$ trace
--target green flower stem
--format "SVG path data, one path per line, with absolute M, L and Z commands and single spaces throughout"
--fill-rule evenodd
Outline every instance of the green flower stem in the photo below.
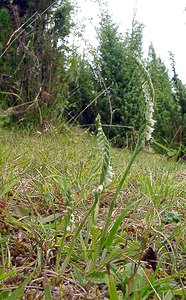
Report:
M 139 138 L 139 140 L 134 151 L 132 156 L 126 169 L 122 176 L 122 177 L 118 185 L 115 193 L 113 197 L 107 217 L 105 223 L 101 236 L 98 249 L 99 249 L 100 252 L 106 241 L 106 237 L 111 219 L 112 215 L 116 202 L 125 180 L 128 175 L 133 164 L 137 156 L 144 146 L 144 140 L 143 138 Z M 143 134 L 142 135 L 143 137 Z
M 56 260 L 55 271 L 56 272 L 58 272 L 60 264 L 61 256 L 62 256 L 62 252 L 64 247 L 64 243 L 67 232 L 67 224 L 64 229 L 64 233 L 62 238 L 61 241 L 58 252 Z

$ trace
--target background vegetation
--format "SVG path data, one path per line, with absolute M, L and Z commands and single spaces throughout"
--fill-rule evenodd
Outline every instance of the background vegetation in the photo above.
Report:
M 68 39 L 75 25 L 73 21 L 73 15 L 76 11 L 75 3 L 69 0 L 61 1 L 10 1 L 2 0 L 0 6 L 0 46 L 1 60 L 0 87 L 1 91 L 0 98 L 1 121 L 13 125 L 17 124 L 28 127 L 37 126 L 44 127 L 46 123 L 57 118 L 66 118 L 71 122 L 78 122 L 83 125 L 94 124 L 97 113 L 101 113 L 102 121 L 108 127 L 104 127 L 107 135 L 117 146 L 130 145 L 136 142 L 136 134 L 141 125 L 144 113 L 144 103 L 141 82 L 138 69 L 135 62 L 134 54 L 143 60 L 151 76 L 155 91 L 155 117 L 157 121 L 154 136 L 158 142 L 172 149 L 181 145 L 181 151 L 185 151 L 186 86 L 182 82 L 176 72 L 174 55 L 170 52 L 170 63 L 173 75 L 171 79 L 166 67 L 161 58 L 157 57 L 154 47 L 150 44 L 148 57 L 144 60 L 143 51 L 143 26 L 134 17 L 131 28 L 125 34 L 121 34 L 117 26 L 112 19 L 104 5 L 101 9 L 100 16 L 100 25 L 97 30 L 98 42 L 97 50 L 92 47 L 88 56 L 78 53 L 77 47 L 69 46 Z

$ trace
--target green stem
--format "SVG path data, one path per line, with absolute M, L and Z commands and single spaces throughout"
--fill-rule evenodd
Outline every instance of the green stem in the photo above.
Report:
M 55 271 L 56 272 L 58 272 L 61 258 L 64 245 L 65 238 L 67 233 L 67 226 L 65 226 L 63 237 L 62 237 L 58 252 L 56 260 Z
M 106 241 L 106 237 L 111 219 L 114 208 L 118 197 L 123 185 L 126 178 L 129 173 L 134 161 L 139 153 L 143 148 L 143 140 L 140 139 L 137 144 L 136 147 L 135 151 L 134 151 L 132 156 L 126 169 L 122 176 L 122 177 L 118 185 L 115 193 L 113 197 L 107 217 L 105 223 L 101 236 L 98 249 L 99 249 L 100 252 Z

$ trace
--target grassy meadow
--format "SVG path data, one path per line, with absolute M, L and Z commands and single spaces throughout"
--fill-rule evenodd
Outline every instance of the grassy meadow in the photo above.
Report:
M 89 130 L 82 130 L 77 127 L 69 128 L 63 126 L 60 131 L 50 127 L 48 131 L 35 133 L 0 130 L 0 285 L 0 299 L 47 299 L 162 299 L 166 300 L 175 299 L 185 299 L 186 295 L 185 287 L 186 265 L 185 223 L 186 189 L 186 163 L 175 162 L 155 153 L 150 149 L 146 149 L 138 155 L 125 179 L 124 183 L 116 195 L 121 176 L 125 171 L 131 158 L 132 153 L 126 149 L 110 148 L 111 164 L 115 174 L 112 181 L 104 189 L 97 192 L 97 188 L 100 184 L 100 176 L 102 165 L 102 157 L 96 136 L 90 134 Z

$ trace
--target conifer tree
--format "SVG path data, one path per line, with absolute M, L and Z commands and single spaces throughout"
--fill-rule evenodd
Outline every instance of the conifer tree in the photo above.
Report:
M 175 128 L 176 130 L 175 135 L 177 142 L 178 142 L 182 143 L 185 148 L 186 146 L 186 85 L 184 85 L 176 72 L 175 61 L 173 53 L 170 52 L 170 56 L 172 69 L 173 73 L 172 81 L 174 90 L 174 97 L 175 103 L 178 107 L 179 114 L 179 118 L 177 120 Z M 183 151 L 186 152 L 186 150 Z
M 174 131 L 175 123 L 179 116 L 178 107 L 174 100 L 172 85 L 167 69 L 160 57 L 157 57 L 155 50 L 152 43 L 149 48 L 148 60 L 147 65 L 150 73 L 154 88 L 155 92 L 155 117 L 156 121 L 154 135 L 157 140 L 162 143 L 169 145 L 174 137 Z
M 142 36 L 143 26 L 134 20 L 132 26 L 132 31 L 127 34 L 125 38 L 120 34 L 117 25 L 113 23 L 112 19 L 108 12 L 104 12 L 101 19 L 100 28 L 98 31 L 98 37 L 99 41 L 98 52 L 96 59 L 97 71 L 97 79 L 101 91 L 106 87 L 110 89 L 105 94 L 98 102 L 98 108 L 102 117 L 102 122 L 113 125 L 121 125 L 125 127 L 110 127 L 107 133 L 110 138 L 113 138 L 118 146 L 122 146 L 129 139 L 134 138 L 134 131 L 139 129 L 142 123 L 144 112 L 144 99 L 143 97 L 141 81 L 134 57 L 137 54 L 141 59 L 142 51 Z

